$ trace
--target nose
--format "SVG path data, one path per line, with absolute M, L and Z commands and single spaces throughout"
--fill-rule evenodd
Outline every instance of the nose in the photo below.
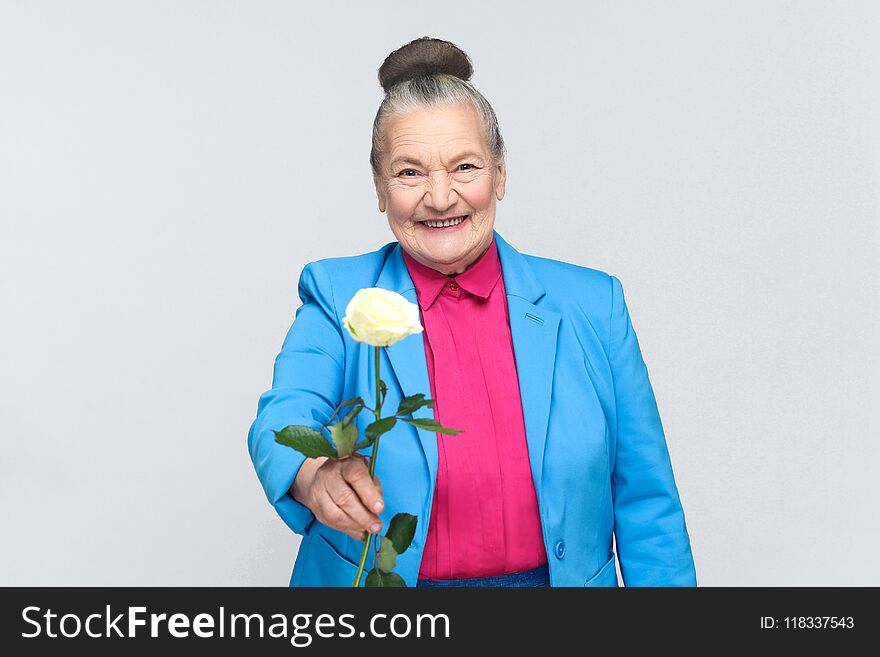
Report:
M 454 187 L 454 182 L 451 175 L 444 171 L 436 171 L 431 173 L 428 186 L 425 197 L 425 202 L 427 206 L 432 208 L 440 213 L 444 212 L 456 202 L 457 198 L 457 193 Z

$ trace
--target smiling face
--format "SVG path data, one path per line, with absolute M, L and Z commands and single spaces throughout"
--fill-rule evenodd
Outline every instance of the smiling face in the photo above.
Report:
M 479 117 L 475 109 L 468 105 L 449 105 L 412 111 L 389 119 L 385 127 L 384 160 L 380 176 L 374 178 L 381 212 L 386 212 L 391 230 L 406 252 L 419 262 L 447 275 L 462 273 L 486 251 L 493 237 L 496 201 L 503 199 L 506 176 L 504 163 L 493 163 L 486 146 Z M 455 218 L 467 216 L 460 224 L 434 228 L 425 220 Z

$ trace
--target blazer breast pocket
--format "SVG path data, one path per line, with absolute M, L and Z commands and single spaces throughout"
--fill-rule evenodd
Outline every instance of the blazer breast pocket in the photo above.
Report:
M 586 580 L 584 584 L 585 587 L 618 587 L 618 583 L 615 562 L 615 554 L 612 550 L 610 559 L 593 575 Z
M 310 542 L 303 567 L 303 572 L 298 586 L 313 587 L 351 587 L 357 572 L 358 565 L 339 553 L 335 547 L 323 536 L 316 531 L 309 535 Z

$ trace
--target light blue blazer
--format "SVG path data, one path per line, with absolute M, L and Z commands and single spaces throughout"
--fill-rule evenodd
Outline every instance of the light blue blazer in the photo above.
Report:
M 618 278 L 602 271 L 518 252 L 494 231 L 506 290 L 531 468 L 549 564 L 551 586 L 618 586 L 617 563 L 625 586 L 696 586 L 696 575 L 688 533 L 656 402 Z M 302 301 L 275 362 L 272 388 L 261 395 L 247 440 L 251 458 L 268 500 L 291 530 L 303 536 L 290 581 L 291 586 L 352 586 L 363 544 L 315 519 L 310 509 L 293 499 L 288 492 L 305 456 L 275 442 L 273 431 L 295 423 L 320 428 L 341 401 L 358 395 L 373 406 L 375 393 L 373 347 L 354 341 L 340 324 L 347 304 L 358 289 L 373 286 L 394 290 L 416 304 L 416 292 L 397 241 L 372 252 L 349 257 L 326 258 L 305 265 L 297 288 Z M 418 524 L 412 544 L 398 559 L 396 570 L 411 588 L 416 584 L 430 518 L 438 466 L 437 434 L 401 422 L 380 440 L 376 469 L 384 491 L 383 530 L 398 511 L 418 515 Z M 392 414 L 403 396 L 430 391 L 423 337 L 418 333 L 381 350 L 381 376 L 388 388 L 382 414 Z M 357 420 L 361 433 L 374 416 L 362 411 Z M 433 411 L 425 406 L 412 416 L 433 418 Z

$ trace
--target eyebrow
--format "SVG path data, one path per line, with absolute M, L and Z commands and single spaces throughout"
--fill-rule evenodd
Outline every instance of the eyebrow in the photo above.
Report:
M 396 158 L 392 161 L 390 166 L 394 168 L 403 164 L 409 164 L 422 165 L 422 162 L 418 158 L 414 158 L 410 156 L 401 156 Z M 482 161 L 483 157 L 477 153 L 470 151 L 466 151 L 455 156 L 450 162 L 459 162 L 466 159 L 476 159 Z

